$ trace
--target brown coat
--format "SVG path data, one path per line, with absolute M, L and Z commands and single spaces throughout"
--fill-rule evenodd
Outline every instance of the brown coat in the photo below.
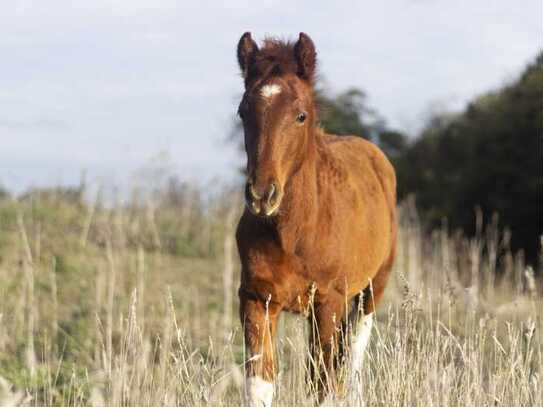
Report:
M 295 45 L 268 40 L 261 51 L 246 33 L 238 45 L 238 58 L 245 77 L 246 92 L 239 109 L 244 122 L 248 161 L 247 208 L 240 220 L 236 235 L 242 267 L 240 294 L 240 316 L 245 329 L 246 344 L 250 356 L 263 355 L 247 364 L 248 375 L 259 375 L 273 382 L 274 370 L 272 342 L 278 313 L 283 310 L 299 313 L 310 309 L 311 320 L 315 321 L 318 338 L 311 338 L 314 351 L 324 351 L 328 375 L 334 367 L 333 347 L 339 340 L 337 333 L 348 314 L 350 304 L 364 291 L 364 313 L 371 313 L 381 297 L 395 256 L 396 236 L 396 181 L 393 167 L 378 147 L 360 137 L 327 135 L 319 128 L 313 94 L 313 81 L 316 55 L 312 41 L 303 33 Z

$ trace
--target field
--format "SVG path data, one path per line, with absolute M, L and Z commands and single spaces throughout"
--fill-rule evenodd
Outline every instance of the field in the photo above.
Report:
M 18 199 L 0 199 L 0 406 L 237 406 L 242 404 L 244 351 L 237 310 L 238 259 L 232 234 L 242 206 L 240 197 L 225 190 L 206 197 L 188 185 L 176 185 L 150 195 L 135 193 L 127 202 L 105 205 L 99 195 L 83 198 L 80 190 L 36 191 Z M 474 219 L 480 232 L 470 240 L 458 232 L 448 232 L 446 225 L 432 232 L 424 231 L 412 200 L 401 205 L 400 249 L 393 276 L 377 314 L 363 378 L 366 406 L 543 406 L 543 337 L 541 333 L 542 285 L 521 257 L 508 251 L 508 233 L 500 228 L 497 220 Z M 280 323 L 277 345 L 278 375 L 275 406 L 313 405 L 312 394 L 307 394 L 305 380 L 307 349 L 305 338 L 306 320 L 285 314 Z

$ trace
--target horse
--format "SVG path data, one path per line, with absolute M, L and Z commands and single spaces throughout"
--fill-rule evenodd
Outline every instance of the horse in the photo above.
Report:
M 274 360 L 274 340 L 279 314 L 284 311 L 305 315 L 309 322 L 310 374 L 316 384 L 319 402 L 343 394 L 338 372 L 350 360 L 351 383 L 355 391 L 361 392 L 360 374 L 366 346 L 369 341 L 375 307 L 382 297 L 395 258 L 397 229 L 396 210 L 396 179 L 393 167 L 385 155 L 376 145 L 358 136 L 341 136 L 326 134 L 319 124 L 315 95 L 316 55 L 315 45 L 307 34 L 301 32 L 296 43 L 268 38 L 259 46 L 247 31 L 240 39 L 237 48 L 237 57 L 245 88 L 238 112 L 243 124 L 247 160 L 245 192 L 245 208 L 236 230 L 236 239 L 241 266 L 241 280 L 239 289 L 240 317 L 243 328 L 246 353 L 245 370 L 245 405 L 271 407 L 274 394 L 275 365 Z

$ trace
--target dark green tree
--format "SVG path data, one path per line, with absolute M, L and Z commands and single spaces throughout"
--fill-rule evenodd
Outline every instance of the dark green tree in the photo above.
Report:
M 512 249 L 524 249 L 529 260 L 535 263 L 540 247 L 540 237 L 543 233 L 543 53 L 525 71 L 517 81 L 495 92 L 491 92 L 476 99 L 460 115 L 436 115 L 427 125 L 419 138 L 412 143 L 398 159 L 399 192 L 401 197 L 415 192 L 419 206 L 430 221 L 437 224 L 446 216 L 452 225 L 462 228 L 469 233 L 474 231 L 474 209 L 480 206 L 486 219 L 490 219 L 493 213 L 498 213 L 501 225 L 512 230 Z
M 368 107 L 366 95 L 363 91 L 357 88 L 351 88 L 346 91 L 334 97 L 321 90 L 317 91 L 316 98 L 319 111 L 319 115 L 320 123 L 325 130 L 331 134 L 346 135 L 356 135 L 368 139 L 372 139 L 373 133 L 373 127 L 372 118 L 375 122 L 376 113 Z

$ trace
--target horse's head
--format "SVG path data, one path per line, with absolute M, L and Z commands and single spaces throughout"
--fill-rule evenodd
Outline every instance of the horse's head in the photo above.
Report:
M 281 42 L 274 40 L 266 40 L 261 50 L 251 37 L 250 33 L 245 33 L 239 41 L 237 54 L 239 63 L 245 82 L 245 92 L 239 107 L 239 114 L 243 122 L 247 160 L 247 171 L 246 200 L 249 210 L 254 214 L 268 217 L 277 214 L 284 194 L 285 185 L 307 157 L 307 152 L 313 137 L 316 118 L 313 91 L 313 83 L 316 61 L 316 54 L 313 42 L 306 34 L 301 33 L 298 40 L 295 44 Z

